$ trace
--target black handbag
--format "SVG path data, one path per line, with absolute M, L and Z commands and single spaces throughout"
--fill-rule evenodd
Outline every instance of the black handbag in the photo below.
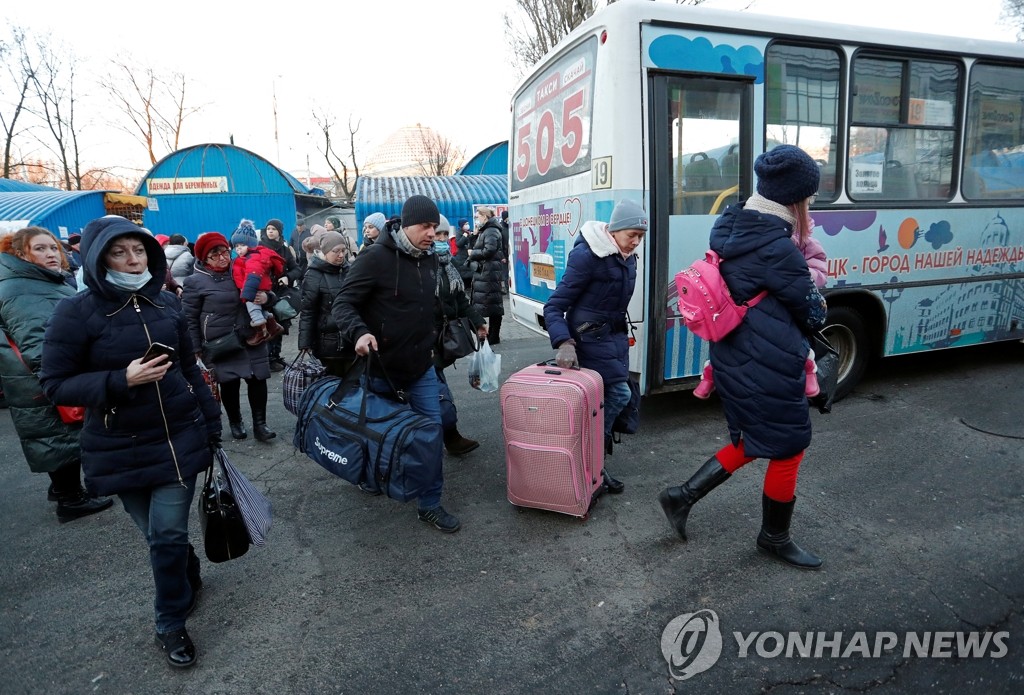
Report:
M 232 330 L 230 333 L 210 341 L 205 341 L 202 345 L 202 353 L 204 361 L 214 363 L 229 357 L 243 350 L 244 346 L 236 331 Z
M 240 557 L 248 551 L 251 539 L 247 526 L 226 473 L 213 462 L 207 470 L 205 481 L 198 504 L 201 529 L 203 533 L 205 554 L 210 561 L 216 563 L 223 562 Z
M 821 332 L 816 332 L 808 335 L 811 347 L 814 351 L 817 370 L 817 378 L 820 391 L 818 395 L 809 398 L 809 404 L 818 408 L 820 413 L 827 414 L 831 412 L 837 389 L 840 363 L 838 351 L 833 347 Z
M 467 317 L 461 317 L 454 319 L 446 319 L 439 338 L 442 361 L 446 364 L 450 364 L 462 357 L 468 356 L 479 349 L 479 344 L 474 323 Z

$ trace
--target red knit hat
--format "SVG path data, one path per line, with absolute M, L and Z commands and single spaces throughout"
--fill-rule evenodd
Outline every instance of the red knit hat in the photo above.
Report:
M 199 236 L 194 245 L 195 258 L 201 262 L 205 262 L 208 255 L 211 250 L 218 246 L 223 246 L 230 250 L 231 246 L 225 236 L 218 232 L 207 232 Z

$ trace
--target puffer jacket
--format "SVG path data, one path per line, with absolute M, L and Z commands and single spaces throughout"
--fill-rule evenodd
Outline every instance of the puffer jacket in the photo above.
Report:
M 169 245 L 164 248 L 164 253 L 167 260 L 172 277 L 180 283 L 193 272 L 195 260 L 187 245 Z
M 239 298 L 239 291 L 233 281 L 230 264 L 224 271 L 215 272 L 198 260 L 195 264 L 195 272 L 184 281 L 181 301 L 187 322 L 190 338 L 196 352 L 200 352 L 204 342 L 223 337 L 235 330 L 243 340 L 252 334 L 252 329 L 249 325 L 249 316 Z M 215 364 L 210 364 L 219 383 L 224 383 L 241 379 L 265 380 L 270 378 L 269 351 L 265 342 L 255 346 L 248 346 L 234 354 L 225 357 Z
M 810 346 L 802 331 L 824 325 L 826 309 L 823 300 L 814 285 L 803 255 L 790 239 L 791 225 L 779 216 L 746 209 L 741 205 L 728 208 L 714 224 L 710 237 L 710 246 L 722 259 L 720 270 L 733 298 L 739 302 L 749 300 L 763 289 L 769 294 L 748 311 L 742 323 L 723 340 L 710 344 L 710 354 L 716 388 L 722 401 L 733 444 L 743 438 L 746 455 L 762 458 L 788 458 L 806 449 L 811 440 L 811 426 L 807 401 L 804 393 L 805 377 L 804 366 Z
M 580 366 L 598 371 L 606 385 L 624 382 L 629 379 L 628 356 L 629 343 L 626 311 L 635 286 L 637 271 L 637 260 L 635 254 L 624 259 L 613 238 L 607 233 L 605 224 L 600 222 L 586 222 L 568 258 L 565 272 L 544 308 L 544 317 L 552 348 L 556 348 L 570 338 L 574 340 Z
M 507 276 L 507 265 L 505 261 L 504 247 L 501 227 L 496 217 L 491 217 L 482 227 L 468 255 L 470 267 L 473 271 L 471 299 L 473 306 L 484 316 L 498 316 L 504 314 L 504 306 L 502 288 Z
M 334 265 L 319 257 L 314 257 L 310 262 L 302 282 L 301 293 L 301 310 L 299 320 L 298 349 L 309 350 L 319 359 L 334 359 L 354 357 L 354 352 L 351 345 L 342 340 L 338 326 L 332 314 L 334 301 L 340 292 L 350 264 Z
M 415 257 L 398 248 L 390 233 L 382 232 L 376 243 L 364 250 L 351 265 L 332 308 L 333 317 L 343 336 L 354 346 L 362 335 L 369 333 L 375 336 L 380 356 L 388 375 L 398 388 L 408 387 L 432 367 L 432 354 L 437 336 L 433 321 L 438 263 L 434 253 Z M 372 376 L 379 376 L 374 361 L 371 366 Z
M 44 394 L 37 376 L 41 364 L 43 341 L 46 323 L 58 302 L 75 294 L 75 290 L 68 282 L 68 274 L 47 269 L 3 252 L 0 256 L 0 326 L 5 334 L 0 336 L 0 373 L 8 406 L 26 460 L 32 472 L 53 472 L 66 464 L 77 464 L 80 457 L 79 444 L 80 424 L 68 425 L 61 420 L 56 409 Z M 8 338 L 20 350 L 20 359 L 8 342 Z
M 145 243 L 151 279 L 137 292 L 119 288 L 108 282 L 103 254 L 114 239 L 128 233 L 139 234 L 139 228 L 123 218 L 108 215 L 88 224 L 81 243 L 86 290 L 59 302 L 45 332 L 40 380 L 45 393 L 55 404 L 84 405 L 87 409 L 80 440 L 86 486 L 92 494 L 107 495 L 188 481 L 210 465 L 212 458 L 207 436 L 221 431 L 220 410 L 197 367 L 185 320 L 174 294 L 161 290 L 167 263 L 157 240 L 143 233 L 138 237 Z M 126 369 L 130 362 L 144 355 L 153 341 L 176 348 L 176 361 L 160 381 L 128 387 Z

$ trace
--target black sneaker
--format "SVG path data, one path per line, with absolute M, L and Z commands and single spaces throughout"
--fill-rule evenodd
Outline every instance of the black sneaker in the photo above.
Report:
M 461 526 L 458 518 L 448 513 L 440 506 L 429 510 L 418 510 L 418 519 L 423 522 L 430 523 L 439 530 L 446 533 L 453 533 L 458 531 Z
M 165 653 L 168 663 L 174 668 L 187 668 L 193 666 L 197 659 L 197 651 L 185 628 L 166 633 L 156 633 L 156 642 Z
M 106 510 L 113 505 L 113 500 L 106 497 L 91 497 L 82 489 L 76 493 L 66 494 L 57 493 L 58 499 L 56 512 L 59 523 L 64 523 Z
M 376 489 L 370 486 L 366 483 L 358 483 L 358 489 L 362 492 L 370 496 L 379 496 L 383 493 L 380 489 Z

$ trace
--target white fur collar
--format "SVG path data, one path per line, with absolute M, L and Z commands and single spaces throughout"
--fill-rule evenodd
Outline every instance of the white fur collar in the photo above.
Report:
M 755 193 L 747 199 L 743 209 L 774 215 L 781 218 L 791 225 L 795 225 L 796 219 L 788 207 L 775 202 Z
M 593 221 L 589 221 L 583 224 L 581 231 L 582 235 L 589 245 L 592 252 L 597 256 L 601 258 L 622 253 L 611 235 L 607 231 L 607 224 L 603 222 Z

